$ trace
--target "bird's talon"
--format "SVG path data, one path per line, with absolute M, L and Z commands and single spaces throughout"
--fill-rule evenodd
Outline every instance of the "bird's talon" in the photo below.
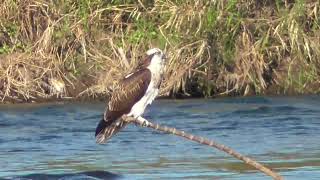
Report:
M 143 127 L 145 127 L 149 126 L 150 122 L 146 120 L 146 122 L 145 120 L 142 124 Z

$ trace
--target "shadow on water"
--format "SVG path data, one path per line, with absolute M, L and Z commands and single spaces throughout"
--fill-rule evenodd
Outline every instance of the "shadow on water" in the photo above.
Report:
M 104 179 L 113 180 L 120 179 L 123 177 L 122 176 L 117 174 L 105 171 L 89 171 L 85 172 L 76 173 L 58 174 L 40 174 L 36 173 L 22 176 L 18 176 L 6 178 L 2 179 L 5 180 L 17 180 L 15 179 L 24 180 L 67 180 L 65 179 L 72 180 L 106 180 Z

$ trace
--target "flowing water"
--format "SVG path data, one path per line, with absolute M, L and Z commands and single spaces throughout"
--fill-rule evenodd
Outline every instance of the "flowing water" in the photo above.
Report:
M 150 179 L 241 179 L 245 180 L 256 179 L 270 179 L 270 178 L 226 154 L 215 149 L 188 141 L 182 138 L 157 132 L 153 130 L 131 125 L 111 139 L 107 144 L 101 145 L 95 144 L 94 131 L 104 109 L 104 103 L 63 103 L 59 104 L 18 105 L 0 106 L 0 178 L 5 179 Z M 287 179 L 320 179 L 320 96 L 306 96 L 304 97 L 269 97 L 227 98 L 207 100 L 202 99 L 188 100 L 157 100 L 146 110 L 145 117 L 151 121 L 170 126 L 212 139 L 224 144 L 271 167 Z

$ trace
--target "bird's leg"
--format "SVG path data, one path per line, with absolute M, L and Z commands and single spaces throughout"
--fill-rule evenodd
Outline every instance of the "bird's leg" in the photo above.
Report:
M 144 118 L 140 116 L 136 117 L 136 118 L 132 116 L 123 115 L 123 120 L 129 123 L 129 122 L 133 122 L 137 124 L 138 126 L 138 124 L 142 126 L 143 127 L 145 127 L 149 125 L 150 123 L 149 121 Z
M 123 120 L 129 123 L 129 122 L 134 120 L 134 118 L 132 116 L 124 115 L 122 117 Z
M 140 116 L 138 117 L 136 118 L 138 119 L 136 119 L 142 127 L 146 127 L 151 123 L 149 121 L 144 118 Z

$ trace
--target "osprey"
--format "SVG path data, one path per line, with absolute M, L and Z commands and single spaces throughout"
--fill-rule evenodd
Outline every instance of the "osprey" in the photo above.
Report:
M 100 144 L 108 140 L 111 136 L 115 134 L 129 123 L 129 122 L 124 119 L 123 120 L 123 116 L 129 116 L 133 117 L 139 121 L 143 124 L 147 125 L 149 122 L 145 119 L 142 116 L 144 112 L 147 105 L 152 103 L 152 102 L 158 94 L 159 88 L 161 82 L 164 69 L 164 65 L 166 57 L 164 53 L 158 48 L 154 48 L 147 51 L 147 57 L 142 61 L 140 63 L 134 72 L 128 75 L 123 79 L 119 83 L 118 87 L 112 92 L 111 98 L 107 106 L 102 119 L 97 126 L 95 134 L 96 138 L 96 142 Z

